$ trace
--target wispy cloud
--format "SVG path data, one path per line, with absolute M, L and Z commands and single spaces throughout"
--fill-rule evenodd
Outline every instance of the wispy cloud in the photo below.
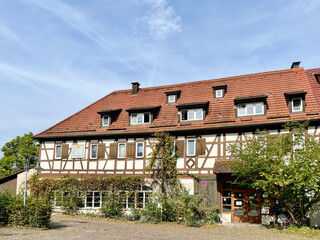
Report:
M 167 38 L 170 34 L 180 32 L 182 31 L 181 22 L 181 17 L 177 15 L 173 7 L 169 6 L 166 0 L 141 0 L 140 3 L 145 4 L 149 7 L 144 16 L 137 20 L 138 26 L 141 26 L 142 29 L 147 31 L 150 35 L 150 36 L 156 40 L 163 40 Z
M 59 0 L 51 1 L 53 0 L 26 0 L 27 4 L 28 3 L 46 10 L 50 12 L 63 21 L 71 27 L 91 40 L 103 49 L 108 52 L 113 52 L 114 48 L 118 47 L 116 41 L 110 41 L 111 36 L 102 31 L 98 24 L 93 21 L 82 12 Z M 114 60 L 122 64 L 130 70 L 134 70 L 137 66 L 133 63 L 129 62 L 124 58 L 122 58 L 114 54 Z
M 0 20 L 0 36 L 4 37 L 5 38 L 18 44 L 23 49 L 28 51 L 28 49 L 27 47 L 19 37 L 18 35 L 17 35 Z

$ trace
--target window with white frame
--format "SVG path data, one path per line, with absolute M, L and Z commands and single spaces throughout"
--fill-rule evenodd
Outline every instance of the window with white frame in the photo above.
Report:
M 85 199 L 85 207 L 88 208 L 97 208 L 101 207 L 102 203 L 101 202 L 101 193 L 99 192 L 88 192 Z
M 92 144 L 90 150 L 90 159 L 97 159 L 98 153 L 98 144 Z
M 62 153 L 62 145 L 56 145 L 55 150 L 55 159 L 61 159 Z
M 149 124 L 151 121 L 151 114 L 149 113 L 132 113 L 130 117 L 131 117 L 131 124 Z
M 181 110 L 181 121 L 186 121 L 203 120 L 204 118 L 204 112 L 202 108 L 198 108 L 196 109 L 189 109 Z
M 167 102 L 170 103 L 175 103 L 176 101 L 176 95 L 168 95 L 167 98 Z
M 119 143 L 118 146 L 118 158 L 125 158 L 126 156 L 126 144 L 124 143 Z
M 224 93 L 224 89 L 217 89 L 213 91 L 215 92 L 215 98 L 223 98 Z
M 137 142 L 136 145 L 136 158 L 140 158 L 144 157 L 144 143 L 142 142 Z
M 109 115 L 103 115 L 102 118 L 102 126 L 105 127 L 110 125 L 110 120 L 111 120 Z
M 187 155 L 189 156 L 193 156 L 197 155 L 194 153 L 196 153 L 195 149 L 196 151 L 196 141 L 193 139 L 188 139 L 187 142 Z
M 175 156 L 176 152 L 175 147 L 176 149 L 176 143 L 174 140 L 173 144 L 173 148 L 171 154 L 171 156 Z
M 300 97 L 298 98 L 292 98 L 292 112 L 299 112 L 303 111 L 302 98 Z
M 260 115 L 264 114 L 264 103 L 262 102 L 258 102 L 256 103 L 244 103 L 238 104 L 238 108 L 237 106 L 238 112 L 238 116 L 245 116 L 256 115 Z

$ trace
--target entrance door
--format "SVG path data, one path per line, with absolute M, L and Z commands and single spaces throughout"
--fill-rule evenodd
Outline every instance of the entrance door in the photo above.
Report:
M 241 189 L 241 187 L 231 184 L 230 181 L 222 181 L 221 188 L 222 192 L 221 193 L 221 205 L 222 203 L 221 212 L 227 214 L 231 214 L 231 222 L 246 223 L 261 223 L 261 191 L 250 189 Z
M 245 223 L 261 223 L 261 194 L 259 191 L 251 190 L 246 190 L 242 189 L 244 190 L 233 190 L 232 193 L 232 209 L 231 214 L 232 212 L 231 220 L 232 222 Z

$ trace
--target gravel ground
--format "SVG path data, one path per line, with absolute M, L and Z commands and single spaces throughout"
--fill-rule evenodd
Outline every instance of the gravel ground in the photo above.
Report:
M 52 228 L 48 230 L 43 230 L 23 228 L 5 227 L 0 227 L 0 240 L 22 239 L 43 240 L 66 239 L 96 239 L 106 239 L 110 240 L 117 239 L 124 239 L 155 240 L 153 239 L 166 240 L 171 239 L 178 240 L 201 239 L 199 240 L 211 239 L 218 240 L 222 239 L 233 240 L 240 240 L 244 239 L 249 240 L 283 240 L 308 239 L 308 238 L 290 235 L 274 229 L 268 229 L 259 226 L 237 225 L 220 225 L 198 228 L 189 228 L 176 224 L 156 224 L 129 222 L 116 221 L 104 219 L 92 219 L 87 217 L 77 216 L 73 217 L 67 216 L 56 216 L 52 216 Z

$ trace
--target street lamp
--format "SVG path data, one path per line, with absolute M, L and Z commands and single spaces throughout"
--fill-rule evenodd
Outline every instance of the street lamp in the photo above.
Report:
M 27 180 L 28 174 L 30 167 L 30 160 L 35 159 L 37 162 L 36 166 L 32 169 L 39 170 L 43 169 L 42 168 L 40 165 L 38 157 L 34 156 L 28 159 L 23 156 L 19 154 L 18 153 L 17 158 L 23 158 L 24 160 L 24 170 L 26 173 L 25 183 L 24 196 L 24 205 L 26 205 L 27 191 Z M 15 160 L 14 166 L 11 169 L 15 171 L 21 170 L 20 169 L 17 165 Z

